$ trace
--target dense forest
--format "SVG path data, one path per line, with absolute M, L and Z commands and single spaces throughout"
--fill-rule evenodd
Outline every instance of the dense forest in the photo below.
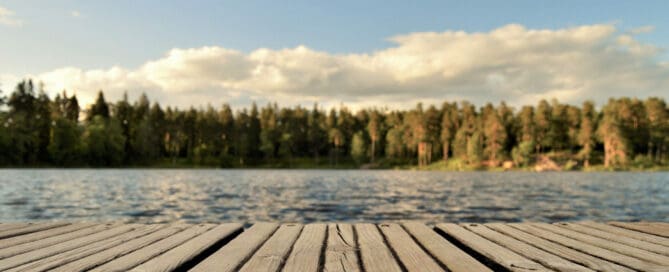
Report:
M 51 99 L 40 86 L 28 80 L 18 84 L 13 92 L 0 96 L 0 165 L 7 167 L 89 166 L 94 167 L 146 166 L 169 167 L 203 166 L 212 167 L 295 167 L 346 168 L 363 167 L 378 168 L 419 166 L 438 169 L 527 168 L 548 162 L 560 169 L 604 169 L 654 168 L 666 166 L 669 152 L 669 110 L 663 99 L 612 98 L 598 109 L 591 101 L 578 106 L 543 100 L 536 105 L 514 109 L 503 102 L 498 105 L 487 104 L 480 108 L 467 102 L 444 102 L 440 107 L 419 105 L 410 110 L 365 109 L 353 112 L 343 106 L 327 111 L 315 105 L 311 109 L 301 107 L 283 108 L 270 104 L 260 108 L 256 105 L 235 111 L 229 106 L 181 109 L 159 106 L 144 95 L 132 103 L 126 97 L 114 103 L 107 102 L 101 90 L 94 104 L 82 110 L 75 95 L 70 96 L 64 91 Z

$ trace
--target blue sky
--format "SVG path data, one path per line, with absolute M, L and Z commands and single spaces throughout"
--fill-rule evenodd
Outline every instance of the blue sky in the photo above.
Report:
M 99 69 L 107 70 L 115 66 L 131 71 L 151 61 L 163 58 L 174 48 L 187 49 L 211 46 L 229 49 L 249 54 L 260 48 L 276 50 L 296 48 L 302 45 L 314 51 L 335 55 L 359 54 L 369 55 L 398 45 L 390 40 L 394 36 L 425 32 L 464 31 L 469 34 L 477 32 L 487 33 L 510 24 L 518 24 L 528 29 L 559 30 L 591 25 L 612 25 L 618 35 L 644 27 L 651 26 L 653 31 L 635 34 L 633 40 L 658 48 L 650 60 L 661 64 L 666 61 L 669 44 L 669 22 L 666 18 L 669 3 L 665 1 L 423 1 L 414 3 L 409 1 L 164 1 L 146 0 L 142 1 L 0 0 L 0 6 L 14 13 L 8 17 L 16 24 L 0 24 L 0 74 L 7 78 L 42 74 L 64 67 L 75 67 L 82 70 Z M 228 97 L 240 97 L 239 92 L 252 91 L 263 92 L 246 87 L 230 95 L 230 86 L 221 90 Z M 322 95 L 307 95 L 308 100 Z M 287 95 L 291 92 L 272 90 Z M 440 99 L 439 95 L 425 97 Z M 343 101 L 356 99 L 336 98 Z M 457 93 L 454 97 L 467 97 Z M 203 90 L 191 90 L 199 93 Z

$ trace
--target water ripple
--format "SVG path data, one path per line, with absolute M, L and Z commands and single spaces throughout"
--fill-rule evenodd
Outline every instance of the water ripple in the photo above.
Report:
M 419 220 L 427 222 L 493 222 L 599 220 L 642 220 L 669 221 L 669 173 L 526 173 L 522 172 L 492 173 L 482 172 L 460 173 L 402 171 L 268 170 L 94 170 L 28 170 L 2 169 L 0 173 L 0 221 L 55 220 L 118 220 L 130 222 L 213 222 L 230 221 L 245 222 L 268 221 L 297 222 L 336 221 L 342 222 Z

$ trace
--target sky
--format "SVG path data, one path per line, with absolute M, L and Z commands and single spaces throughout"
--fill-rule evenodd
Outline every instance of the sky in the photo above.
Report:
M 0 89 L 7 95 L 19 80 L 29 78 L 43 82 L 46 91 L 53 96 L 64 89 L 75 94 L 83 104 L 91 103 L 98 90 L 104 90 L 108 100 L 118 100 L 126 91 L 132 100 L 145 92 L 153 102 L 180 107 L 231 104 L 237 107 L 275 102 L 285 106 L 320 104 L 326 106 L 373 107 L 407 108 L 419 102 L 438 104 L 445 100 L 468 100 L 477 104 L 506 102 L 512 105 L 536 104 L 539 99 L 552 99 L 577 104 L 589 99 L 601 104 L 613 96 L 669 97 L 669 22 L 666 18 L 669 2 L 663 1 L 202 1 L 196 1 L 0 0 Z

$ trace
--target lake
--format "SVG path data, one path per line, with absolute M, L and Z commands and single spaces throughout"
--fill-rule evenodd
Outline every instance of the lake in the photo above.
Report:
M 492 222 L 598 220 L 636 220 L 669 221 L 669 173 L 593 173 L 571 172 L 540 173 L 518 172 L 437 172 L 378 170 L 155 170 L 115 169 L 111 170 L 5 169 L 0 171 L 0 222 L 39 220 L 105 221 L 118 220 L 130 222 L 217 222 L 228 221 L 245 222 L 268 221 L 294 222 L 339 221 L 343 222 L 419 220 L 427 222 Z

